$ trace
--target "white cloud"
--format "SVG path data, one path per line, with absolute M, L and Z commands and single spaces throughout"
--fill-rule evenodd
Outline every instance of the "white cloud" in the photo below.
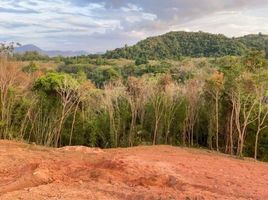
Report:
M 145 37 L 164 33 L 173 30 L 205 31 L 217 33 L 223 33 L 229 36 L 234 36 L 259 32 L 268 33 L 268 1 L 264 0 L 253 0 L 249 1 L 245 0 L 228 0 L 224 1 L 220 0 L 147 0 L 145 1 L 139 0 L 33 0 L 0 0 L 0 39 L 16 41 L 23 43 L 33 43 L 43 48 L 52 49 L 72 49 L 74 50 L 83 49 L 91 51 L 102 51 L 121 46 L 127 43 L 132 44 Z
M 170 29 L 181 30 L 182 28 L 186 28 L 191 31 L 198 31 L 200 30 L 213 33 L 221 33 L 226 35 L 230 37 L 237 36 L 262 32 L 268 34 L 268 12 L 262 12 L 267 8 L 257 8 L 253 10 L 245 10 L 244 12 L 238 11 L 219 12 L 209 16 L 204 17 L 200 19 L 197 19 L 187 23 L 181 24 L 183 25 L 174 26 Z M 260 12 L 263 15 L 259 15 Z

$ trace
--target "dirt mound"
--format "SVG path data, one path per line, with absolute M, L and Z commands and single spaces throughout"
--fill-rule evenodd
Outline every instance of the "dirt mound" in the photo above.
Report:
M 96 153 L 94 154 L 104 153 L 104 151 L 99 148 L 91 148 L 83 146 L 68 146 L 60 148 L 57 150 L 62 151 L 69 151 L 74 152 L 89 153 Z
M 21 199 L 29 200 L 40 199 L 87 199 L 116 200 L 121 199 L 136 200 L 160 200 L 185 199 L 189 200 L 218 199 L 268 199 L 268 164 L 246 160 L 240 160 L 221 154 L 191 149 L 162 146 L 104 150 L 79 146 L 75 147 L 66 147 L 58 149 L 46 148 L 34 145 L 5 141 L 0 141 L 0 199 L 6 200 Z

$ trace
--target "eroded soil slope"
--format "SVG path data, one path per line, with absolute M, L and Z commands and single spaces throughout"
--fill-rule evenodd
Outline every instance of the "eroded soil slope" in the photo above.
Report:
M 9 141 L 0 141 L 0 199 L 10 200 L 19 199 L 31 200 L 44 199 L 66 199 L 113 200 L 117 199 L 138 200 L 146 199 L 151 200 L 194 199 L 198 200 L 209 199 L 268 199 L 268 164 L 246 160 L 240 160 L 223 155 L 201 150 L 165 146 L 145 147 L 139 147 L 124 149 L 116 149 L 104 150 L 81 147 L 68 147 L 57 149 L 48 148 Z

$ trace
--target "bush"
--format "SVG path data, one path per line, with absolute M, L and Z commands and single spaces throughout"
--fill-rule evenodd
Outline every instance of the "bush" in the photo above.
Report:
M 148 64 L 149 63 L 146 57 L 138 57 L 135 61 L 135 65 L 136 65 L 139 66 L 137 65 Z
M 22 68 L 22 71 L 25 73 L 33 73 L 38 70 L 39 70 L 39 66 L 35 63 L 31 61 L 30 64 Z

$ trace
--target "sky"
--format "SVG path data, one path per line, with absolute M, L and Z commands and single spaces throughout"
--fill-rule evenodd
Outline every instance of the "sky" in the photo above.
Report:
M 254 33 L 259 33 L 268 34 L 268 0 L 0 0 L 0 42 L 18 42 L 22 44 L 34 44 L 45 50 L 85 50 L 91 53 L 100 52 L 124 46 L 125 44 L 132 45 L 139 41 L 148 37 L 166 33 L 170 31 L 201 31 L 215 33 L 222 33 L 229 37 L 238 36 Z

